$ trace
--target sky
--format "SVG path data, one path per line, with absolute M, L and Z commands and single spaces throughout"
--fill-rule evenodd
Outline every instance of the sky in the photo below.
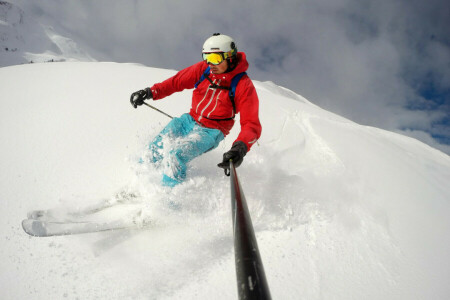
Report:
M 42 23 L 53 27 L 57 33 L 71 38 L 93 57 L 100 61 L 132 62 L 154 67 L 180 70 L 200 60 L 202 44 L 214 31 L 233 36 L 239 50 L 246 52 L 250 65 L 248 73 L 252 79 L 273 82 L 296 92 L 322 107 L 364 125 L 373 126 L 397 132 L 416 138 L 450 155 L 450 6 L 446 0 L 389 0 L 369 1 L 347 0 L 267 0 L 253 1 L 247 0 L 222 2 L 201 0 L 185 1 L 108 1 L 104 0 L 92 1 L 37 1 L 11 0 Z

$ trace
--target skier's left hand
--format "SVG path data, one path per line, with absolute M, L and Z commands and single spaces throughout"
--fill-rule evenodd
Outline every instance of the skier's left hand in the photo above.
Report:
M 144 100 L 148 99 L 152 99 L 153 97 L 152 93 L 150 88 L 145 88 L 144 90 L 140 90 L 136 92 L 133 93 L 130 98 L 130 102 L 133 107 L 136 108 L 144 103 Z
M 233 145 L 231 149 L 227 152 L 223 154 L 223 160 L 222 162 L 218 164 L 218 167 L 225 169 L 225 175 L 226 173 L 228 175 L 226 171 L 230 169 L 230 159 L 232 160 L 235 167 L 239 167 L 243 161 L 243 159 L 247 152 L 247 147 L 245 143 L 241 141 L 236 141 Z

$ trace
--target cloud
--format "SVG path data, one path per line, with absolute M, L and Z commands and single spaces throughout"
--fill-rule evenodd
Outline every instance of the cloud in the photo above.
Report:
M 138 62 L 150 66 L 174 69 L 181 69 L 199 61 L 203 41 L 214 32 L 222 32 L 234 37 L 239 49 L 246 52 L 250 63 L 249 75 L 256 80 L 269 80 L 293 90 L 326 109 L 338 113 L 359 123 L 402 132 L 430 143 L 431 138 L 436 144 L 450 141 L 450 32 L 450 7 L 446 0 L 387 0 L 371 1 L 345 0 L 274 0 L 213 2 L 204 0 L 180 1 L 157 0 L 153 1 L 33 1 L 17 0 L 21 7 L 37 16 L 41 22 L 51 23 L 58 33 L 71 37 L 96 59 L 123 62 Z M 416 131 L 424 132 L 430 136 L 416 135 Z

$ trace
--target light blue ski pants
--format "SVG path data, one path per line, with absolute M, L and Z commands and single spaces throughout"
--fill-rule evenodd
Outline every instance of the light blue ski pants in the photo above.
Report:
M 151 156 L 150 155 L 151 162 L 163 171 L 162 185 L 172 187 L 182 182 L 186 177 L 187 163 L 204 153 L 217 147 L 224 138 L 223 133 L 217 129 L 207 128 L 200 125 L 188 114 L 184 114 L 178 118 L 173 118 L 163 130 L 154 138 L 149 147 Z

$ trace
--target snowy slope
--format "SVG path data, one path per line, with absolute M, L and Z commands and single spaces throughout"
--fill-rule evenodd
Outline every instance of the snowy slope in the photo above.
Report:
M 129 64 L 101 63 L 49 63 L 0 68 L 0 134 L 1 142 L 0 202 L 4 215 L 0 220 L 0 255 L 0 299 L 237 299 L 236 290 L 229 188 L 229 180 L 216 165 L 238 134 L 238 124 L 219 148 L 193 161 L 187 182 L 171 191 L 159 186 L 159 172 L 136 162 L 146 155 L 146 146 L 154 135 L 168 122 L 168 118 L 145 107 L 134 110 L 128 100 L 131 92 L 167 78 L 175 72 Z M 449 299 L 450 207 L 450 157 L 414 139 L 370 127 L 365 127 L 323 110 L 290 91 L 269 82 L 254 82 L 261 102 L 260 114 L 264 132 L 259 142 L 246 157 L 238 172 L 252 216 L 273 299 Z M 113 202 L 122 202 L 98 217 L 132 219 L 155 222 L 151 229 L 51 238 L 31 238 L 22 231 L 20 222 L 31 209 L 58 208 L 63 211 L 102 203 L 103 199 Z M 154 104 L 174 116 L 189 110 L 191 91 L 184 91 Z
M 84 51 L 72 40 L 57 34 L 53 28 L 43 26 L 36 21 L 29 15 L 25 13 L 22 9 L 15 5 L 1 0 L 0 5 L 0 67 L 33 62 L 62 61 L 95 61 L 89 54 Z

